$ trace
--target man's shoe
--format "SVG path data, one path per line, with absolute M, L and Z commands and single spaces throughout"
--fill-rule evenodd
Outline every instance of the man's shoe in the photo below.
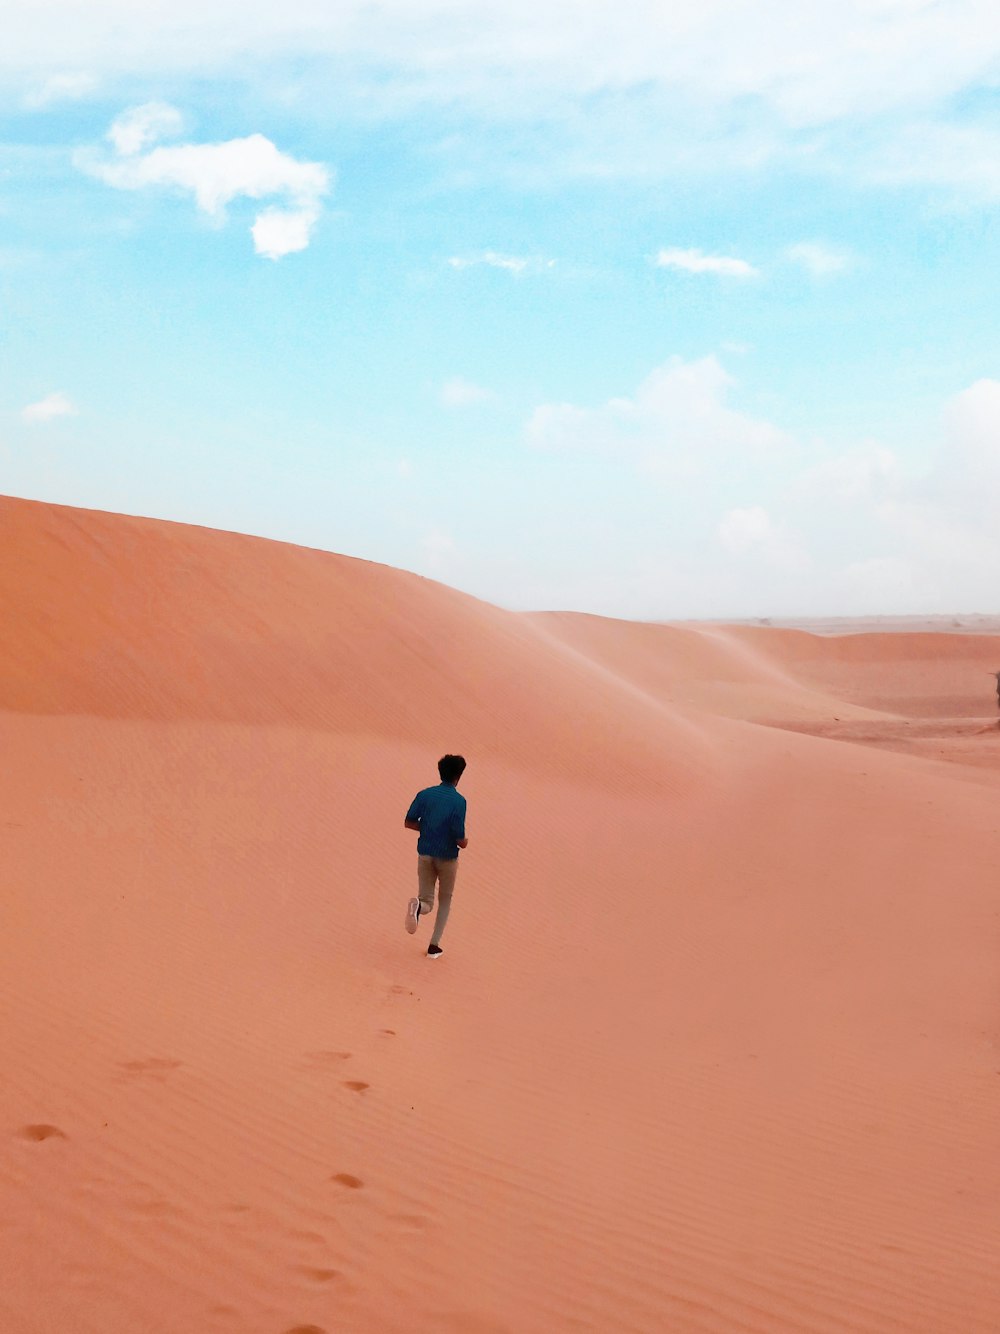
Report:
M 438 945 L 430 944 L 427 950 L 428 957 L 433 958 L 439 958 L 443 953 L 442 948 Z
M 421 909 L 419 898 L 411 898 L 408 903 L 405 924 L 405 928 L 408 933 L 413 934 L 416 932 Z

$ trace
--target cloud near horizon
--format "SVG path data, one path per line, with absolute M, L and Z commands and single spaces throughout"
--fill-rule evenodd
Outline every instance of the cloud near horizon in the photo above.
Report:
M 996 607 L 996 571 L 1000 566 L 1000 534 L 996 528 L 994 499 L 1000 486 L 1000 381 L 980 380 L 951 398 L 943 407 L 938 443 L 928 465 L 918 471 L 877 441 L 840 454 L 829 453 L 821 462 L 793 471 L 758 512 L 720 527 L 719 538 L 731 546 L 735 534 L 744 539 L 741 566 L 746 587 L 756 578 L 766 580 L 772 603 L 803 611 L 814 605 L 876 615 L 891 607 L 903 613 L 995 611 Z M 790 556 L 783 569 L 777 551 L 783 548 Z
M 177 135 L 184 124 L 180 111 L 166 103 L 149 103 L 128 109 L 112 123 L 107 136 L 114 150 L 111 158 L 86 151 L 76 154 L 76 166 L 117 189 L 170 188 L 192 193 L 199 211 L 221 226 L 226 220 L 226 207 L 238 198 L 260 199 L 277 195 L 285 204 L 263 209 L 250 227 L 256 253 L 273 260 L 307 248 L 321 212 L 321 201 L 331 188 L 331 171 L 320 163 L 302 162 L 282 152 L 261 133 L 217 143 L 156 146 L 159 140 Z
M 28 424 L 41 424 L 61 417 L 77 415 L 78 410 L 66 394 L 59 392 L 54 392 L 41 400 L 25 406 L 20 412 L 21 420 Z
M 740 412 L 727 403 L 737 384 L 713 356 L 687 362 L 675 357 L 650 374 L 630 397 L 614 398 L 595 408 L 563 403 L 538 406 L 525 425 L 525 442 L 532 448 L 588 453 L 643 475 L 663 498 L 663 524 L 644 541 L 649 570 L 633 578 L 629 616 L 661 616 L 655 588 L 668 589 L 682 615 L 771 615 L 963 612 L 996 610 L 996 571 L 1000 566 L 1000 536 L 995 523 L 995 497 L 1000 491 L 1000 381 L 981 378 L 943 406 L 938 444 L 929 464 L 916 470 L 880 441 L 869 441 L 839 453 L 820 443 L 798 441 L 777 425 Z M 740 497 L 734 505 L 721 503 L 726 489 Z M 671 537 L 683 515 L 686 537 Z
M 712 465 L 720 453 L 738 451 L 758 461 L 783 452 L 791 438 L 776 426 L 731 409 L 724 400 L 735 381 L 713 355 L 690 361 L 675 356 L 646 376 L 632 397 L 614 397 L 598 408 L 584 408 L 568 403 L 544 404 L 535 409 L 525 427 L 526 440 L 535 448 L 565 450 L 582 449 L 635 461 L 640 468 L 663 475 L 691 477 Z

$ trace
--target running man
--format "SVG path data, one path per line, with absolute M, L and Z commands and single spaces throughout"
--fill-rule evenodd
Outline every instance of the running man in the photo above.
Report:
M 450 911 L 457 870 L 459 849 L 469 845 L 465 833 L 466 799 L 457 792 L 457 784 L 467 766 L 463 756 L 447 754 L 437 761 L 441 784 L 419 791 L 411 804 L 405 818 L 405 827 L 418 831 L 418 896 L 409 900 L 405 923 L 406 931 L 416 933 L 419 918 L 433 911 L 436 884 L 438 891 L 438 907 L 427 955 L 435 959 L 443 953 L 440 942 Z

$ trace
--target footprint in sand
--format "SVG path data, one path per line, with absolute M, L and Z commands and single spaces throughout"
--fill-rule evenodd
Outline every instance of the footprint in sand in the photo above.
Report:
M 343 1086 L 359 1093 L 364 1091 L 370 1088 L 370 1084 L 360 1080 L 351 1080 L 347 1081 L 343 1081 Z
M 332 1269 L 317 1268 L 305 1266 L 301 1266 L 299 1271 L 312 1281 L 318 1283 L 327 1283 L 340 1276 L 339 1271 Z
M 298 1229 L 293 1229 L 288 1232 L 289 1236 L 295 1240 L 324 1245 L 326 1244 L 326 1238 L 318 1232 Z
M 44 1124 L 35 1124 L 22 1127 L 18 1132 L 19 1137 L 34 1142 L 40 1142 L 52 1138 L 67 1139 L 66 1134 L 54 1125 Z
M 126 1078 L 143 1078 L 152 1080 L 156 1082 L 164 1082 L 170 1072 L 181 1067 L 183 1062 L 168 1058 L 148 1058 L 123 1062 L 119 1062 L 119 1067 L 125 1074 Z
M 352 1190 L 361 1188 L 364 1184 L 363 1180 L 349 1173 L 339 1173 L 332 1176 L 331 1180 L 347 1188 Z
M 456 1334 L 512 1334 L 511 1327 L 470 1312 L 453 1311 L 438 1313 L 436 1328 L 442 1334 L 452 1331 Z
M 352 1053 L 345 1051 L 330 1051 L 323 1050 L 304 1053 L 306 1069 L 324 1069 L 333 1068 L 351 1057 Z

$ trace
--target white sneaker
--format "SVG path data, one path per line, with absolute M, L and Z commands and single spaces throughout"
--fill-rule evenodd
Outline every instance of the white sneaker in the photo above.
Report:
M 408 933 L 413 934 L 416 932 L 421 909 L 419 898 L 411 898 L 408 903 L 405 924 L 405 928 Z

